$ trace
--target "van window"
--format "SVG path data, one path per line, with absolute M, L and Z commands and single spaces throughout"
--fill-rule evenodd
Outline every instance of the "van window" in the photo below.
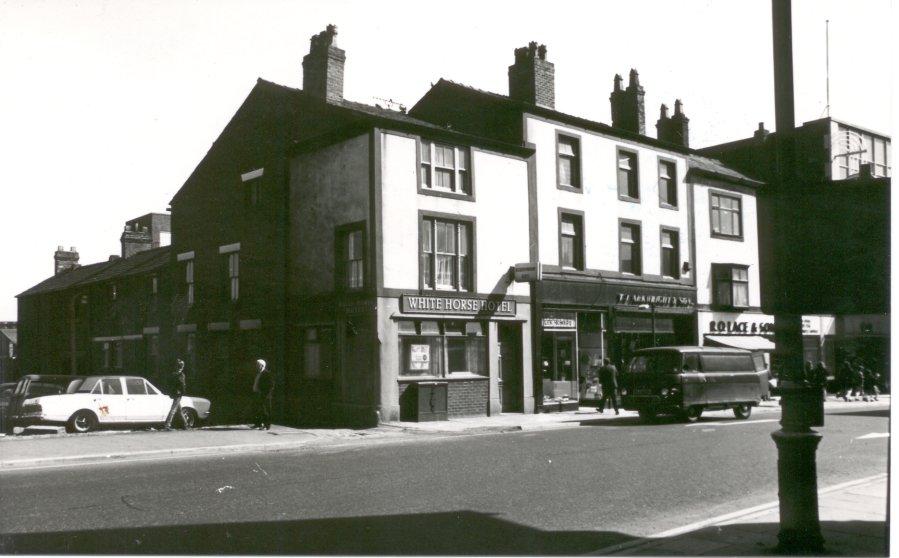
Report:
M 677 373 L 681 372 L 680 363 L 680 354 L 675 352 L 659 352 L 648 355 L 641 355 L 633 358 L 629 367 L 628 371 L 635 374 L 646 373 L 656 374 L 663 373 Z
M 752 357 L 756 372 L 766 371 L 767 367 L 763 353 L 753 353 Z
M 705 354 L 700 356 L 704 372 L 729 372 L 754 371 L 755 369 L 750 355 Z

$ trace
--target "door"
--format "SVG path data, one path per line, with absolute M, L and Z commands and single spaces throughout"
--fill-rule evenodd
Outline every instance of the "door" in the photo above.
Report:
M 498 324 L 499 352 L 499 364 L 498 368 L 499 390 L 502 412 L 523 412 L 522 360 L 521 349 L 521 324 Z
M 126 399 L 127 405 L 127 417 L 129 421 L 144 422 L 163 422 L 170 407 L 170 399 L 166 396 L 157 394 L 148 386 L 143 378 L 125 378 L 125 386 L 127 393 Z
M 94 402 L 97 415 L 100 423 L 109 423 L 122 422 L 128 420 L 128 404 L 127 397 L 123 389 L 121 378 L 117 377 L 102 378 L 99 383 L 101 393 L 94 392 Z
M 577 372 L 577 362 L 575 358 L 575 342 L 574 333 L 564 332 L 544 332 L 541 345 L 541 361 L 543 381 L 543 393 L 544 399 L 556 399 L 560 400 L 565 398 L 577 400 L 579 396 Z

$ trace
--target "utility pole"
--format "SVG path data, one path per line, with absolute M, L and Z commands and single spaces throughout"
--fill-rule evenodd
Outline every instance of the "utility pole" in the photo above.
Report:
M 772 0 L 776 126 L 776 174 L 767 191 L 773 237 L 771 263 L 776 269 L 769 275 L 774 279 L 769 289 L 775 311 L 775 349 L 772 365 L 780 374 L 780 384 L 776 393 L 781 396 L 782 416 L 781 421 L 782 429 L 772 434 L 778 453 L 778 482 L 780 513 L 779 550 L 786 553 L 823 551 L 824 541 L 821 534 L 818 512 L 815 453 L 822 436 L 810 427 L 823 425 L 823 406 L 820 391 L 810 387 L 803 377 L 803 352 L 801 315 L 784 298 L 785 287 L 803 279 L 793 268 L 803 244 L 797 241 L 797 224 L 786 213 L 791 191 L 795 192 L 800 186 L 796 168 L 792 46 L 791 0 Z

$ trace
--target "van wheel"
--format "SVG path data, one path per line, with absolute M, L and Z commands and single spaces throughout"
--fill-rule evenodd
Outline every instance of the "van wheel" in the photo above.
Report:
M 741 404 L 734 407 L 733 410 L 735 417 L 739 419 L 746 419 L 750 417 L 752 410 L 751 405 L 747 404 Z
M 657 416 L 657 411 L 653 408 L 638 409 L 638 414 L 641 419 L 646 422 L 653 422 Z
M 71 416 L 66 425 L 66 431 L 69 433 L 86 433 L 96 429 L 98 423 L 97 418 L 93 413 L 87 410 L 80 410 Z
M 682 411 L 681 415 L 683 419 L 687 422 L 692 423 L 697 421 L 701 416 L 703 412 L 703 408 L 700 406 L 690 406 Z

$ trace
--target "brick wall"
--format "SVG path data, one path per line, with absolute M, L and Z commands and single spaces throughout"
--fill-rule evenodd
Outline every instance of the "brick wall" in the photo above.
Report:
M 448 381 L 448 404 L 447 413 L 449 417 L 472 416 L 483 416 L 487 414 L 489 397 L 488 390 L 489 383 L 488 378 L 478 379 L 462 381 Z

